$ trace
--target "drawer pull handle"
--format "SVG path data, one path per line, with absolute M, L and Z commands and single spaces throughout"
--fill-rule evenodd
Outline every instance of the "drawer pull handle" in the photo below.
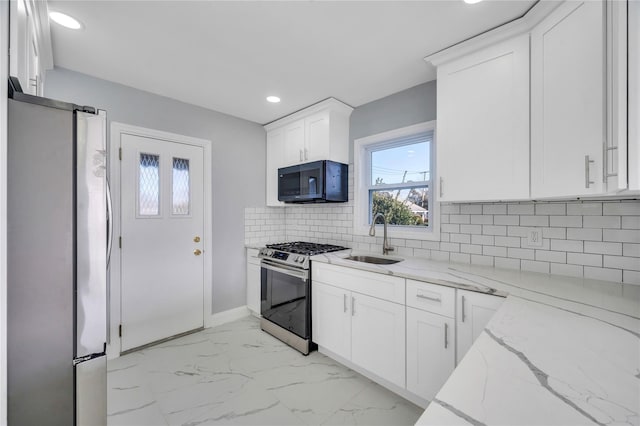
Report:
M 417 294 L 416 297 L 418 298 L 425 299 L 436 302 L 441 302 L 441 298 L 427 296 L 422 294 Z
M 444 325 L 444 348 L 447 349 L 448 347 L 448 325 L 446 322 Z
M 352 297 L 351 302 L 351 306 L 352 316 L 356 315 L 355 314 L 355 299 L 356 298 Z
M 343 294 L 343 303 L 344 313 L 348 312 L 347 311 L 347 295 L 345 294 Z

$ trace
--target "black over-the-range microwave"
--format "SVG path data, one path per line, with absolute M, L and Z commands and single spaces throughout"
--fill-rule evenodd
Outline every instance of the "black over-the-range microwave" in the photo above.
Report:
M 278 169 L 278 200 L 288 203 L 348 202 L 348 165 L 327 160 L 322 160 Z

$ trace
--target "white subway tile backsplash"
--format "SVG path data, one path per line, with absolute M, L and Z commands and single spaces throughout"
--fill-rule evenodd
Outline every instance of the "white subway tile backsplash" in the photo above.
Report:
M 623 201 L 621 202 L 610 202 L 603 203 L 603 215 L 619 215 L 640 216 L 640 202 L 636 201 Z
M 478 204 L 462 204 L 460 208 L 460 212 L 463 214 L 482 214 L 482 205 Z
M 566 215 L 566 203 L 546 203 L 544 204 L 535 204 L 535 215 Z
M 585 216 L 583 219 L 583 226 L 586 228 L 621 228 L 621 216 Z
M 567 256 L 567 252 L 561 251 L 536 250 L 535 257 L 536 260 L 557 263 L 566 263 Z
M 602 202 L 578 202 L 574 203 L 568 203 L 567 208 L 566 215 L 576 215 L 585 216 L 592 215 L 601 216 L 603 211 Z
M 582 223 L 582 216 L 550 216 L 550 226 L 553 227 L 567 227 L 565 228 L 574 227 L 579 228 L 583 226 Z
M 464 234 L 482 234 L 482 227 L 481 225 L 477 225 L 463 224 L 465 225 L 460 225 L 460 232 Z
M 512 269 L 519 270 L 520 268 L 520 259 L 515 259 L 503 257 L 495 257 L 494 262 L 495 267 L 499 268 L 508 269 Z
M 603 229 L 603 240 L 606 241 L 626 242 L 633 243 L 640 243 L 640 230 L 617 230 Z
M 490 235 L 505 236 L 507 235 L 507 228 L 506 226 L 496 225 L 483 225 L 483 228 L 482 233 L 486 235 Z
M 567 263 L 570 264 L 582 265 L 598 267 L 602 267 L 603 263 L 603 256 L 599 254 L 572 253 L 567 253 Z
M 507 205 L 505 204 L 486 204 L 482 205 L 482 213 L 485 215 L 503 215 L 507 214 Z
M 627 270 L 640 271 L 640 258 L 627 257 L 617 256 L 610 256 L 604 255 L 604 267 Z
M 507 247 L 501 247 L 495 246 L 489 245 L 491 246 L 483 246 L 483 249 L 482 254 L 487 256 L 502 257 L 507 257 Z
M 471 238 L 469 234 L 451 234 L 450 237 L 450 242 L 457 243 L 470 244 L 471 240 Z
M 520 218 L 520 226 L 537 227 L 549 227 L 549 216 L 539 215 L 534 216 L 522 215 Z
M 490 215 L 471 215 L 471 219 L 470 223 L 473 224 L 490 225 L 494 223 L 494 216 Z
M 622 222 L 621 227 L 624 229 L 640 229 L 640 216 L 623 216 L 622 218 Z
M 587 253 L 601 254 L 614 255 L 622 255 L 623 247 L 622 243 L 603 242 L 585 241 L 584 244 L 584 252 Z
M 640 284 L 640 201 L 571 201 L 567 202 L 541 202 L 466 204 L 441 204 L 441 241 L 392 239 L 391 243 L 396 249 L 395 254 L 491 266 L 604 280 Z M 304 240 L 342 245 L 365 251 L 382 252 L 382 232 L 375 237 L 353 234 L 353 202 L 337 205 L 313 205 L 278 207 L 251 207 L 245 209 L 245 243 L 255 245 L 283 241 Z M 543 238 L 543 247 L 527 247 L 527 232 L 533 227 L 541 229 Z
M 496 225 L 520 225 L 520 216 L 516 215 L 511 216 L 507 215 L 496 215 L 494 216 L 493 217 L 493 223 Z
M 473 244 L 486 245 L 493 246 L 495 242 L 495 238 L 494 236 L 482 235 L 477 235 L 473 234 L 475 235 L 471 235 L 471 243 Z
M 507 253 L 508 253 L 508 257 L 513 258 L 515 258 L 533 260 L 535 259 L 535 250 L 531 249 L 513 248 L 508 248 Z
M 567 228 L 567 234 L 566 238 L 569 240 L 577 240 L 602 241 L 602 229 L 575 228 Z
M 550 241 L 550 246 L 551 250 L 557 251 L 572 252 L 583 252 L 583 245 L 584 245 L 583 241 L 562 240 L 552 239 Z
M 535 212 L 534 204 L 530 203 L 525 203 L 521 204 L 507 204 L 507 211 L 509 215 L 533 215 Z
M 516 247 L 520 247 L 521 240 L 520 237 L 510 237 L 496 236 L 495 239 L 495 246 Z
M 640 244 L 628 243 L 623 243 L 623 250 L 622 255 L 626 256 L 627 257 L 640 257 Z

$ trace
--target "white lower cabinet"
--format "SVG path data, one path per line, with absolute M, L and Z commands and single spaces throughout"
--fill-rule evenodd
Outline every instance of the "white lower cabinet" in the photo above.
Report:
M 491 295 L 463 290 L 457 289 L 457 301 L 456 324 L 457 334 L 457 363 L 459 363 L 477 338 L 482 332 L 493 315 L 504 301 L 504 298 Z
M 330 351 L 346 359 L 351 359 L 351 310 L 349 305 L 351 298 L 351 292 L 334 286 L 324 284 L 317 282 L 313 282 L 312 287 L 312 335 L 313 341 Z
M 258 257 L 258 250 L 249 248 L 247 250 L 246 279 L 247 285 L 247 306 L 251 312 L 256 315 L 260 315 L 260 307 L 261 275 L 260 260 Z
M 351 361 L 398 386 L 405 387 L 405 306 L 357 293 L 352 293 L 351 352 Z
M 413 308 L 407 306 L 406 319 L 406 360 L 407 364 L 406 377 L 406 389 L 426 400 L 432 400 L 453 371 L 455 367 L 455 320 L 450 318 Z

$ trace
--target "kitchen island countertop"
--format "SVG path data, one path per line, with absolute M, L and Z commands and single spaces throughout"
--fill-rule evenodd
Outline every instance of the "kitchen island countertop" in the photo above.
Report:
M 388 265 L 374 265 L 345 259 L 352 250 L 313 256 L 311 260 L 508 297 L 418 421 L 419 425 L 497 424 L 530 425 L 640 424 L 640 286 L 478 266 L 435 261 L 419 258 L 405 258 L 399 263 Z

